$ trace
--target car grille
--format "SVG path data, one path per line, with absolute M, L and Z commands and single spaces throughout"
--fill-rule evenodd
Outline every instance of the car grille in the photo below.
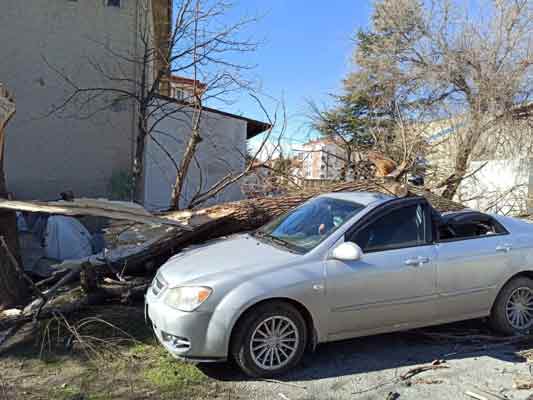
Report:
M 166 285 L 165 281 L 158 275 L 157 274 L 152 283 L 152 290 L 153 294 L 157 296 L 165 289 Z

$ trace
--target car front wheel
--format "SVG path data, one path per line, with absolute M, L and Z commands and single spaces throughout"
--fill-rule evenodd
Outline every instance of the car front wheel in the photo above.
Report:
M 501 333 L 509 335 L 526 332 L 533 329 L 533 280 L 525 277 L 519 277 L 511 280 L 501 290 L 494 304 L 490 320 L 492 327 Z
M 297 309 L 288 303 L 280 302 L 273 302 L 260 305 L 246 314 L 236 327 L 232 348 L 233 355 L 240 368 L 248 375 L 254 377 L 268 377 L 282 374 L 290 369 L 300 362 L 306 348 L 307 334 L 305 321 Z

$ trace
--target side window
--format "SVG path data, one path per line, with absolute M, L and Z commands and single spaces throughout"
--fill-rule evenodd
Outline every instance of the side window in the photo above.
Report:
M 421 245 L 426 243 L 427 232 L 426 231 L 426 216 L 424 206 L 420 204 L 397 209 L 387 214 L 382 216 L 365 227 L 355 232 L 348 240 L 356 243 L 362 248 L 364 252 L 369 252 Z
M 438 232 L 439 234 L 439 241 L 448 241 L 461 240 L 484 237 L 508 233 L 499 223 L 489 216 L 474 214 L 476 215 L 461 217 L 459 214 L 458 218 L 451 218 L 442 222 L 439 226 Z

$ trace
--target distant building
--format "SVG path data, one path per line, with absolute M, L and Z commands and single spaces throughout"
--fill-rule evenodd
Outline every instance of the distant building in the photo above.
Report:
M 206 84 L 196 80 L 188 78 L 172 75 L 168 81 L 169 83 L 169 89 L 170 91 L 169 96 L 176 99 L 176 100 L 188 102 L 193 102 L 195 90 L 198 96 L 202 96 L 207 88 Z
M 312 180 L 334 180 L 340 178 L 346 157 L 346 153 L 339 145 L 329 138 L 321 139 L 312 140 L 293 150 L 297 158 L 301 163 L 301 167 L 300 174 L 303 179 Z

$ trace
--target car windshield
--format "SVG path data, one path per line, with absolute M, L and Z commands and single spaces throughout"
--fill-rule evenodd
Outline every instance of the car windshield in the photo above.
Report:
M 262 238 L 269 240 L 293 250 L 304 253 L 314 248 L 348 220 L 353 216 L 366 207 L 358 203 L 326 197 L 319 197 L 306 202 L 301 206 L 283 215 L 256 231 L 256 236 Z

